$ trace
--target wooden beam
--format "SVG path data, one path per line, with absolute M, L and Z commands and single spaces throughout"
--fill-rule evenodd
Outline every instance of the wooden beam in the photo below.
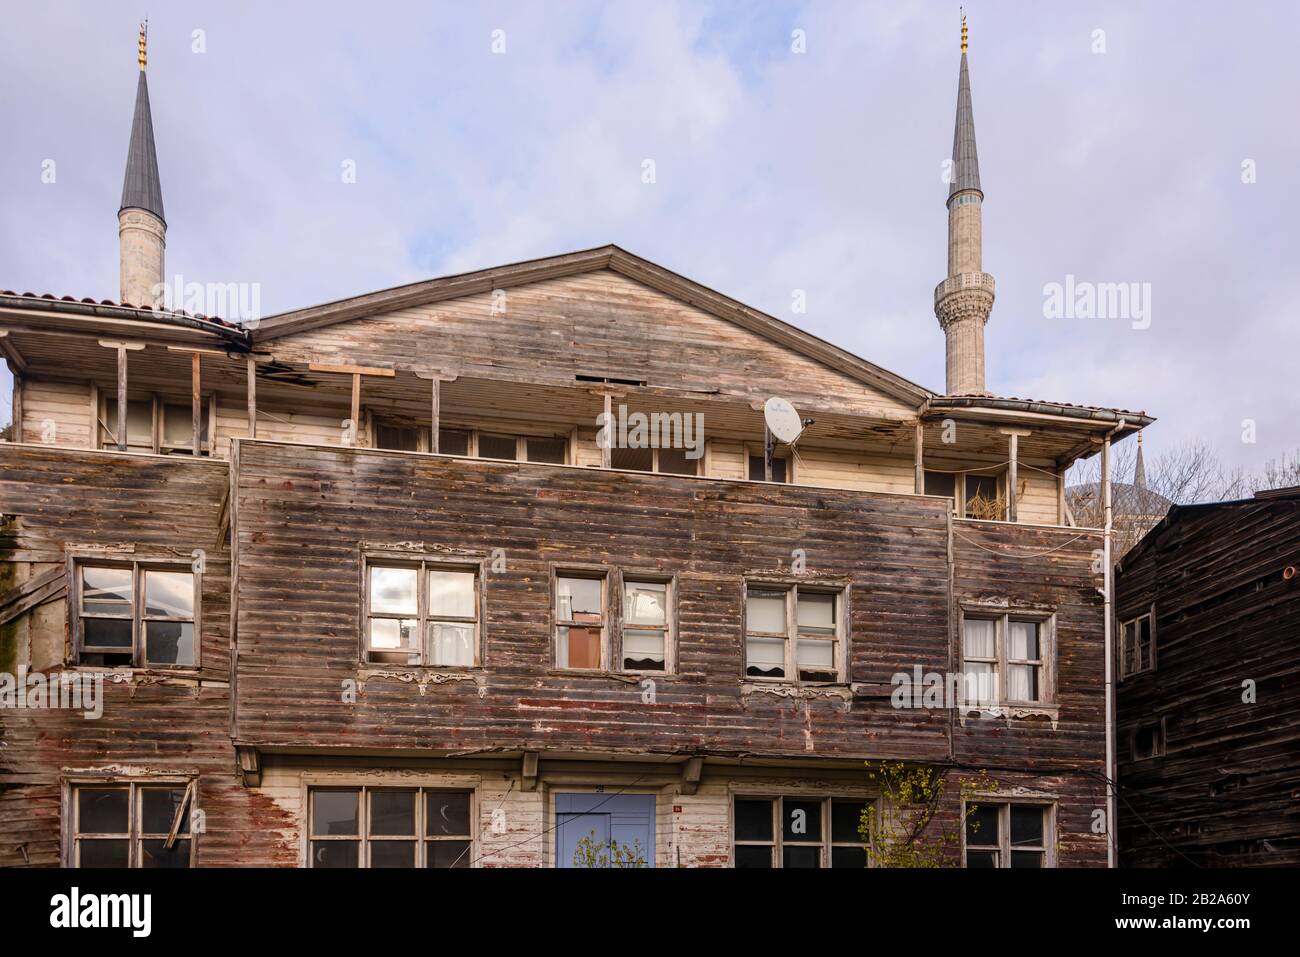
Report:
M 192 455 L 197 456 L 201 455 L 201 413 L 202 409 L 201 396 L 201 355 L 197 352 L 193 352 L 191 359 L 192 387 L 191 392 L 192 414 Z
M 359 446 L 360 416 L 361 373 L 355 371 L 352 375 L 351 407 L 352 437 L 352 446 Z
M 602 468 L 609 470 L 612 466 L 613 417 L 612 408 L 612 395 L 607 391 L 603 397 L 603 420 L 605 439 L 601 452 L 602 456 Z
M 1009 522 L 1015 523 L 1017 519 L 1017 509 L 1018 445 L 1018 435 L 1013 432 L 1009 437 L 1008 494 L 1008 510 L 1007 517 Z
M 315 372 L 339 374 L 346 374 L 355 376 L 362 375 L 368 375 L 386 377 L 395 377 L 395 370 L 382 368 L 353 365 L 338 365 L 309 363 L 309 371 Z
M 12 421 L 10 441 L 23 442 L 23 403 L 24 377 L 21 372 L 15 369 L 12 378 L 12 390 L 11 413 Z
M 260 754 L 255 746 L 237 745 L 236 750 L 238 771 L 242 782 L 246 787 L 259 787 L 261 783 L 261 771 Z
M 523 753 L 521 764 L 521 787 L 523 791 L 531 792 L 536 791 L 538 782 L 538 751 L 529 751 Z
M 250 356 L 247 360 L 247 401 L 248 433 L 251 438 L 257 438 L 257 413 L 256 390 L 256 360 Z
M 61 565 L 36 575 L 0 596 L 0 627 L 12 621 L 38 605 L 64 597 L 67 589 L 67 571 L 65 566 Z
M 116 436 L 118 450 L 126 450 L 127 444 L 127 346 L 119 345 L 117 349 L 117 413 Z
M 924 480 L 923 448 L 924 426 L 919 419 L 915 427 L 914 454 L 914 478 L 916 494 L 924 494 L 925 485 Z
M 440 409 L 440 382 L 439 378 L 432 378 L 431 383 L 431 421 L 430 452 L 439 453 Z
M 19 372 L 27 372 L 27 363 L 25 359 L 11 342 L 7 341 L 8 330 L 0 330 L 0 351 L 8 360 L 11 365 Z
M 692 756 L 683 764 L 680 790 L 683 795 L 693 795 L 697 792 L 702 775 L 703 757 L 699 756 Z

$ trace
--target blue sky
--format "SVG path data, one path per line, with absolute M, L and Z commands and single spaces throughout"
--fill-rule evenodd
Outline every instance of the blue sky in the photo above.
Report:
M 190 281 L 259 283 L 266 314 L 441 274 L 614 243 L 789 321 L 933 389 L 943 387 L 943 338 L 932 312 L 933 287 L 946 273 L 943 161 L 950 152 L 959 54 L 957 4 L 787 3 L 376 3 L 172 3 L 152 12 L 149 78 L 168 228 L 167 273 Z M 1148 410 L 1161 419 L 1148 435 L 1150 452 L 1195 439 L 1249 470 L 1300 446 L 1300 317 L 1297 313 L 1300 129 L 1294 118 L 1300 61 L 1294 54 L 1295 11 L 1288 3 L 970 3 L 972 85 L 984 191 L 984 265 L 999 287 L 987 334 L 988 388 L 1001 394 Z M 117 298 L 116 216 L 135 82 L 136 4 L 53 1 L 6 12 L 0 114 L 8 138 L 0 159 L 0 289 Z M 1066 279 L 1151 284 L 1150 328 L 1125 321 L 1045 318 L 1043 286 Z M 56 183 L 41 183 L 44 160 L 56 160 Z M 342 183 L 343 161 L 355 161 L 358 181 Z M 807 313 L 793 313 L 794 290 L 806 291 Z M 792 52 L 792 31 L 805 31 L 806 53 Z M 655 161 L 656 182 L 642 183 L 643 160 Z M 1241 441 L 1245 419 L 1256 422 L 1256 442 Z M 1255 162 L 1256 182 L 1242 183 L 1244 161 Z M 504 31 L 505 53 L 492 52 L 494 30 Z M 7 375 L 0 417 L 8 418 Z

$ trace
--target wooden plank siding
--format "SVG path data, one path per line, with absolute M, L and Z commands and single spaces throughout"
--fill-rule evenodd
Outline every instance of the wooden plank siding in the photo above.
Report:
M 1300 568 L 1300 494 L 1202 506 L 1178 507 L 1122 560 L 1117 577 L 1117 623 L 1154 612 L 1154 668 L 1119 678 L 1117 742 L 1120 786 L 1120 853 L 1123 866 L 1295 866 L 1300 864 L 1300 730 L 1300 574 L 1285 578 L 1286 567 Z M 1136 760 L 1130 741 L 1136 730 L 1158 723 L 1163 726 L 1164 754 Z M 1247 700 L 1246 682 L 1253 682 L 1254 700 Z
M 65 566 L 68 546 L 133 546 L 137 555 L 169 555 L 187 563 L 194 548 L 207 552 L 202 585 L 201 667 L 176 676 L 159 669 L 108 669 L 102 718 L 87 721 L 79 710 L 0 710 L 0 866 L 60 864 L 62 781 L 70 775 L 98 775 L 116 769 L 144 780 L 170 775 L 199 776 L 198 803 L 208 817 L 208 830 L 196 842 L 196 862 L 207 865 L 244 863 L 243 846 L 274 823 L 273 804 L 237 783 L 230 740 L 229 551 L 217 545 L 218 518 L 228 483 L 227 464 L 195 459 L 0 445 L 0 509 L 8 519 L 0 533 L 0 567 L 39 570 Z M 0 663 L 55 672 L 65 667 L 69 622 L 66 597 L 36 609 L 42 615 L 10 623 L 0 634 L 0 643 L 11 643 L 12 657 Z M 259 859 L 272 864 L 277 858 L 272 840 L 259 853 Z

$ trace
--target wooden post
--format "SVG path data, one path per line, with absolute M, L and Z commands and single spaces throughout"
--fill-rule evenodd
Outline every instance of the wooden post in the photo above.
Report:
M 360 403 L 361 373 L 353 372 L 352 377 L 351 411 L 352 431 L 352 445 L 356 447 L 359 443 L 360 417 Z
M 1009 436 L 1008 490 L 1007 499 L 1008 508 L 1007 517 L 1008 521 L 1014 524 L 1017 520 L 1018 447 L 1018 433 L 1012 432 Z
M 125 451 L 127 447 L 127 352 L 125 344 L 118 344 L 117 349 L 117 423 L 116 427 L 117 449 Z
M 603 397 L 603 420 L 605 440 L 602 446 L 602 468 L 610 469 L 612 465 L 613 420 L 612 407 L 612 395 L 606 391 Z
M 764 447 L 763 451 L 764 463 L 764 481 L 769 482 L 773 481 L 773 461 L 774 443 L 772 433 L 765 423 L 764 430 Z
M 1057 486 L 1058 524 L 1063 526 L 1067 525 L 1066 516 L 1065 485 L 1065 472 L 1058 462 L 1057 469 Z
M 247 360 L 247 399 L 248 433 L 250 438 L 257 438 L 256 371 L 256 361 L 250 356 Z
M 440 408 L 440 380 L 435 376 L 431 381 L 431 423 L 430 452 L 439 454 Z
M 914 456 L 914 478 L 916 494 L 924 494 L 925 486 L 924 477 L 923 448 L 924 426 L 919 419 L 915 427 Z
M 23 396 L 24 380 L 22 374 L 16 370 L 13 370 L 13 385 L 11 409 L 12 423 L 10 434 L 10 441 L 20 443 L 24 440 L 23 431 Z
M 201 360 L 199 352 L 193 352 L 192 357 L 192 387 L 191 392 L 192 414 L 192 455 L 197 456 L 201 455 L 201 380 Z

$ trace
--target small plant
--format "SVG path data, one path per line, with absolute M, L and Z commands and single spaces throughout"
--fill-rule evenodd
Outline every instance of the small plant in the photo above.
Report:
M 633 868 L 646 866 L 644 851 L 639 839 L 635 839 L 632 844 L 622 844 L 612 839 L 606 842 L 599 841 L 596 836 L 596 832 L 593 830 L 578 841 L 573 856 L 573 866 L 580 868 Z
M 932 868 L 954 866 L 958 857 L 953 851 L 960 846 L 960 829 L 979 807 L 970 801 L 976 794 L 996 789 L 996 783 L 983 769 L 970 777 L 959 777 L 959 805 L 962 809 L 955 832 L 942 826 L 932 827 L 946 791 L 949 771 L 927 766 L 908 766 L 900 762 L 882 761 L 878 763 L 867 762 L 868 777 L 879 790 L 882 801 L 866 803 L 859 825 L 859 835 L 868 848 L 875 867 Z
M 967 517 L 976 519 L 994 521 L 1000 521 L 1004 519 L 1006 514 L 1006 498 L 1000 495 L 993 497 L 986 497 L 980 493 L 968 498 L 966 504 Z

